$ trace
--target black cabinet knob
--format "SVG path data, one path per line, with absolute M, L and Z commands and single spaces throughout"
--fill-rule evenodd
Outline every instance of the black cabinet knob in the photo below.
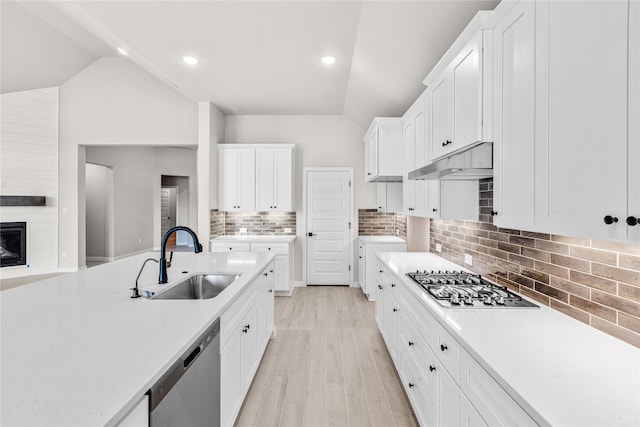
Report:
M 268 273 L 263 273 L 264 276 L 268 276 Z
M 383 270 L 379 270 L 379 273 L 383 273 Z
M 415 385 L 411 383 L 408 383 L 409 388 L 411 388 L 415 387 Z
M 441 344 L 440 347 L 443 352 L 448 349 L 447 345 L 443 344 Z
M 431 365 L 429 366 L 430 372 L 432 372 L 436 370 L 436 367 L 435 367 Z
M 393 308 L 393 312 L 397 312 L 399 310 L 397 308 Z
M 391 285 L 392 288 L 397 286 L 393 283 Z
M 414 344 L 414 342 L 409 341 L 408 344 L 409 346 L 413 346 Z
M 443 142 L 442 144 L 443 148 L 446 144 L 446 142 Z
M 618 218 L 610 215 L 608 215 L 603 218 L 605 224 L 610 225 L 618 222 Z
M 271 289 L 269 289 L 268 292 L 271 293 L 274 291 Z
M 628 216 L 626 220 L 627 224 L 630 226 L 634 226 L 638 224 L 640 224 L 640 217 L 637 218 L 632 216 Z
M 367 173 L 367 175 L 371 175 L 371 173 Z
M 492 216 L 494 216 L 498 215 L 498 212 L 496 211 L 491 210 L 493 211 L 490 212 Z
M 437 212 L 439 210 L 437 208 L 433 208 L 432 210 L 433 212 Z
M 378 288 L 381 290 L 384 288 L 380 285 L 378 285 Z

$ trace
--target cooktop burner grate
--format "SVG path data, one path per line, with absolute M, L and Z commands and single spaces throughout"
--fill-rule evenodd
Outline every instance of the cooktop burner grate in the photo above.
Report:
M 539 306 L 514 293 L 504 286 L 498 285 L 488 281 L 477 274 L 460 271 L 426 271 L 407 272 L 407 276 L 411 278 L 443 306 L 466 308 L 507 308 L 537 307 Z

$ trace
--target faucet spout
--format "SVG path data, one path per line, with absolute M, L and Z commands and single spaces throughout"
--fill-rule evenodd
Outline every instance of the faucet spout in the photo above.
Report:
M 169 236 L 174 232 L 180 231 L 184 231 L 188 233 L 193 240 L 194 246 L 194 252 L 198 253 L 202 252 L 202 246 L 199 241 L 197 236 L 194 231 L 187 227 L 183 226 L 176 226 L 167 231 L 162 240 L 161 245 L 161 250 L 159 264 L 159 279 L 158 283 L 161 284 L 167 283 L 168 279 L 166 254 L 166 247 Z

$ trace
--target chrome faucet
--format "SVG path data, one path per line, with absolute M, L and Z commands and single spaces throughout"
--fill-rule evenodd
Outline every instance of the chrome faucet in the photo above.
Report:
M 194 244 L 194 252 L 198 253 L 202 252 L 202 246 L 199 242 L 197 236 L 194 231 L 187 227 L 183 226 L 176 226 L 167 231 L 162 240 L 161 245 L 161 250 L 159 264 L 159 279 L 158 283 L 161 284 L 167 283 L 167 270 L 166 249 L 167 241 L 170 235 L 174 232 L 180 231 L 184 231 L 188 233 L 192 237 Z

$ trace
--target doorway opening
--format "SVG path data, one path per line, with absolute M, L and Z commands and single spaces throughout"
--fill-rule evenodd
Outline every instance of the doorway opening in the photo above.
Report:
M 190 226 L 189 221 L 189 177 L 185 176 L 161 175 L 160 208 L 160 239 L 162 239 L 168 230 L 176 226 Z M 167 243 L 168 250 L 175 251 L 193 251 L 193 243 L 186 232 L 180 231 L 169 236 Z
M 114 260 L 114 177 L 112 168 L 102 165 L 85 163 L 86 179 L 85 190 L 86 216 L 86 266 L 90 267 L 112 261 Z

